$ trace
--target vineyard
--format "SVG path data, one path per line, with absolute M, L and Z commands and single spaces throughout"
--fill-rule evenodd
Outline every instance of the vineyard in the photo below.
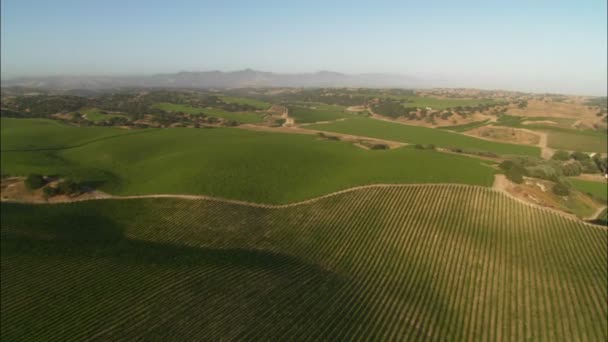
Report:
M 9 340 L 183 340 L 430 340 L 607 340 L 608 232 L 604 227 L 589 225 L 548 211 L 527 206 L 486 187 L 455 185 L 380 186 L 343 192 L 303 203 L 278 206 L 233 204 L 215 200 L 150 199 L 106 200 L 58 205 L 1 204 L 1 340 Z

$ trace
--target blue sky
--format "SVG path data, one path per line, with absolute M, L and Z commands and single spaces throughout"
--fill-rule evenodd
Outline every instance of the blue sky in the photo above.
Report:
M 405 74 L 432 80 L 438 85 L 562 92 L 602 95 L 606 93 L 607 29 L 606 0 L 550 1 L 492 1 L 300 1 L 292 3 L 288 1 L 113 1 L 66 1 L 1 0 L 1 70 L 3 79 L 21 76 L 69 74 L 145 74 L 162 72 L 254 69 L 279 72 L 309 72 L 328 70 L 350 73 L 380 72 Z

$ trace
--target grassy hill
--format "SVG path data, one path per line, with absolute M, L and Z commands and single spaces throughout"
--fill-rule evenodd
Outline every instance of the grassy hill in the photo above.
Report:
M 181 112 L 196 115 L 203 113 L 207 115 L 228 120 L 233 120 L 242 123 L 257 123 L 263 121 L 264 116 L 262 113 L 250 112 L 231 112 L 216 108 L 205 108 L 193 107 L 188 105 L 169 103 L 158 103 L 154 107 L 170 112 Z
M 414 144 L 433 144 L 440 147 L 466 149 L 480 151 L 488 151 L 503 155 L 532 155 L 537 156 L 541 153 L 537 147 L 502 143 L 479 139 L 443 130 L 416 126 L 411 126 L 368 118 L 363 118 L 359 117 L 337 122 L 312 125 L 308 128 L 324 131 L 347 134 L 351 134 Z
M 119 128 L 97 127 L 82 127 L 72 126 L 56 121 L 44 119 L 26 119 L 2 118 L 0 121 L 0 142 L 2 151 L 19 150 L 57 149 L 77 146 L 102 139 L 117 137 L 118 136 L 145 132 L 144 130 L 134 131 Z
M 223 203 L 212 200 L 147 199 L 143 200 L 107 200 L 59 205 L 23 205 L 3 203 L 1 209 L 1 340 L 59 340 L 76 339 L 123 340 L 429 340 L 604 340 L 608 337 L 606 299 L 608 295 L 607 250 L 608 232 L 546 211 L 526 206 L 490 189 L 458 185 L 422 185 L 372 188 L 348 192 L 300 205 L 272 208 Z
M 230 128 L 196 129 L 174 128 L 176 129 L 149 130 L 94 142 L 71 149 L 31 152 L 1 152 L 2 174 L 21 175 L 36 173 L 47 175 L 57 174 L 95 183 L 102 190 L 121 195 L 154 194 L 200 194 L 265 203 L 289 203 L 360 185 L 379 183 L 458 183 L 492 185 L 494 170 L 475 159 L 432 151 L 421 151 L 410 147 L 380 151 L 364 150 L 346 142 L 328 140 L 306 135 L 259 132 Z M 72 130 L 78 132 L 80 128 L 63 126 L 49 135 L 39 132 L 36 139 L 39 146 L 49 145 L 59 134 L 68 137 Z M 18 146 L 23 139 L 22 133 L 14 134 L 9 126 L 2 125 L 3 146 Z M 111 134 L 116 130 L 101 127 Z
M 356 115 L 355 113 L 347 112 L 344 107 L 340 106 L 315 103 L 309 103 L 305 105 L 290 105 L 288 108 L 290 117 L 294 118 L 296 123 L 311 123 L 323 121 L 331 121 L 343 118 L 348 118 Z

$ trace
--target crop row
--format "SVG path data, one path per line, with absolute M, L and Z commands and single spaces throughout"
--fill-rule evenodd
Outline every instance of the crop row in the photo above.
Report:
M 518 203 L 493 190 L 463 185 L 421 185 L 369 188 L 340 194 L 305 204 L 281 208 L 262 208 L 204 200 L 196 201 L 161 199 L 86 202 L 48 207 L 15 205 L 2 205 L 2 338 L 13 339 L 194 339 L 259 340 L 419 339 L 548 340 L 606 340 L 608 333 L 605 322 L 608 317 L 607 294 L 608 231 Z M 106 219 L 122 229 L 122 240 L 84 244 L 77 241 L 48 242 L 50 217 L 86 213 L 93 220 Z M 27 226 L 27 236 L 18 239 L 14 233 Z M 32 237 L 38 229 L 42 234 L 38 240 Z

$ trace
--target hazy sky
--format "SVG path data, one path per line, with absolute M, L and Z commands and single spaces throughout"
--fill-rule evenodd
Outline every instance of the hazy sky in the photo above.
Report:
M 186 71 L 257 69 L 278 72 L 310 72 L 325 70 L 353 73 L 379 72 L 396 73 L 432 79 L 437 85 L 531 90 L 605 95 L 607 79 L 607 15 L 606 0 L 546 1 L 542 0 L 428 1 L 262 1 L 203 1 L 55 0 L 51 1 L 1 0 L 1 70 L 3 79 L 21 76 L 68 74 L 135 74 Z

